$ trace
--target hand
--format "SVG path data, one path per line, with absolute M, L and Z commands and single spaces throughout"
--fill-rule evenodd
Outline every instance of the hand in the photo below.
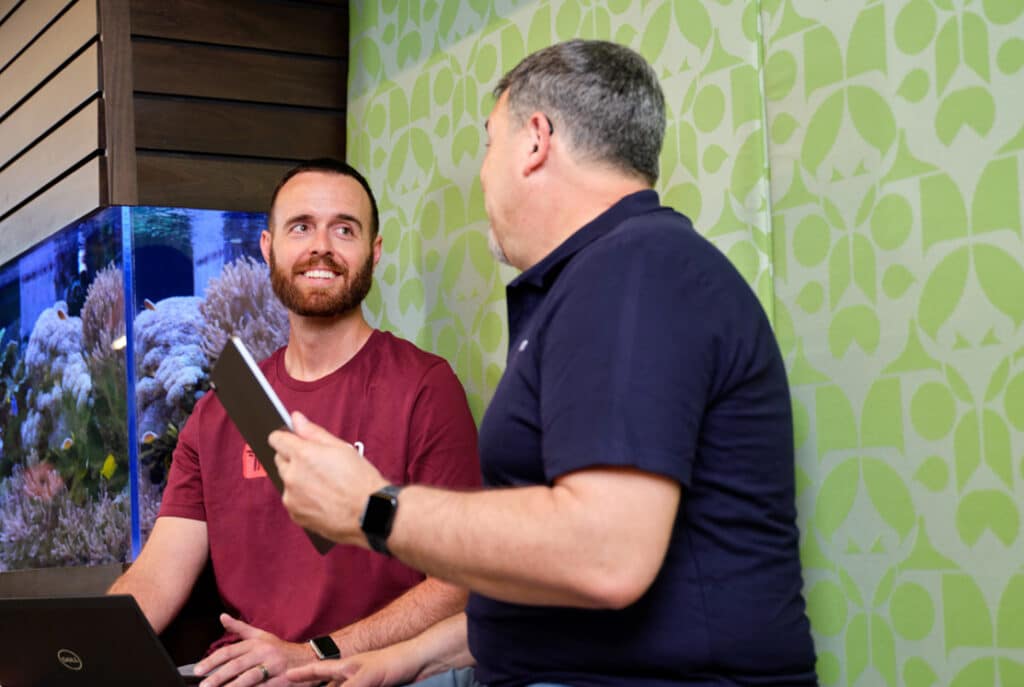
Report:
M 287 678 L 295 682 L 308 681 L 328 681 L 329 687 L 335 687 L 342 684 L 346 687 L 388 687 L 394 685 L 403 685 L 432 674 L 423 672 L 413 652 L 409 651 L 408 642 L 403 642 L 380 650 L 367 652 L 336 660 L 319 661 L 291 669 L 287 673 Z
M 225 629 L 240 636 L 240 641 L 220 648 L 196 664 L 194 670 L 197 675 L 207 675 L 200 687 L 217 687 L 224 684 L 230 687 L 245 687 L 253 685 L 266 685 L 270 687 L 285 687 L 294 684 L 284 676 L 287 669 L 315 661 L 315 657 L 310 648 L 302 644 L 293 644 L 226 614 L 221 614 L 220 620 Z M 261 666 L 265 667 L 269 677 L 265 679 Z
M 298 411 L 293 414 L 294 433 L 281 430 L 269 434 L 269 442 L 276 452 L 275 461 L 284 485 L 282 501 L 294 521 L 303 527 L 315 530 L 337 542 L 367 546 L 360 528 L 359 521 L 369 495 L 388 484 L 376 468 L 358 453 L 355 448 L 309 420 Z

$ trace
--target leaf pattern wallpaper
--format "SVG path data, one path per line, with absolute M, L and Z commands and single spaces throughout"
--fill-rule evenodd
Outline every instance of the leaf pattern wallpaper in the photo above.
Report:
M 666 92 L 668 127 L 658 188 L 664 202 L 684 212 L 738 266 L 770 314 L 788 366 L 796 423 L 798 495 L 806 593 L 823 685 L 878 687 L 1015 687 L 1024 685 L 1024 240 L 1021 220 L 1024 168 L 1024 0 L 426 0 L 353 2 L 348 127 L 349 158 L 368 176 L 380 200 L 385 251 L 367 307 L 372 321 L 448 358 L 464 384 L 478 420 L 501 374 L 507 342 L 504 285 L 516 274 L 490 258 L 479 174 L 494 83 L 530 51 L 573 37 L 613 39 L 640 51 L 656 68 Z

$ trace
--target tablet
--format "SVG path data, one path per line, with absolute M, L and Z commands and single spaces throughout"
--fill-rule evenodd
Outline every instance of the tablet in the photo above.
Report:
M 240 338 L 232 335 L 227 342 L 211 372 L 211 382 L 221 403 L 266 472 L 272 483 L 279 492 L 283 492 L 283 486 L 274 458 L 275 452 L 268 442 L 270 432 L 281 429 L 293 430 L 290 415 L 278 396 L 260 369 L 258 364 Z M 310 530 L 305 530 L 314 546 L 321 554 L 333 547 L 333 542 Z

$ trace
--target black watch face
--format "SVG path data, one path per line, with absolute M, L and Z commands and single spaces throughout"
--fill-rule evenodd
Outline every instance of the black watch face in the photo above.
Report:
M 323 659 L 337 658 L 340 657 L 340 651 L 336 644 L 330 636 L 322 636 L 310 640 L 316 651 L 318 658 Z
M 368 500 L 362 522 L 362 530 L 367 533 L 382 537 L 386 537 L 390 532 L 397 501 L 396 497 L 384 494 L 374 493 Z

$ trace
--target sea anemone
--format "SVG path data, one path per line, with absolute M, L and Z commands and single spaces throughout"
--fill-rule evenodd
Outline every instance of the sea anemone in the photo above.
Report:
M 206 288 L 206 299 L 200 307 L 204 328 L 202 346 L 211 365 L 219 356 L 229 337 L 235 334 L 241 338 L 257 360 L 264 359 L 287 342 L 289 327 L 287 311 L 273 292 L 267 266 L 247 255 L 226 265 L 219 277 L 211 279 Z
M 106 362 L 118 354 L 113 342 L 125 334 L 123 274 L 120 269 L 112 264 L 98 272 L 90 286 L 81 312 L 82 328 L 82 347 L 91 372 L 97 377 Z

